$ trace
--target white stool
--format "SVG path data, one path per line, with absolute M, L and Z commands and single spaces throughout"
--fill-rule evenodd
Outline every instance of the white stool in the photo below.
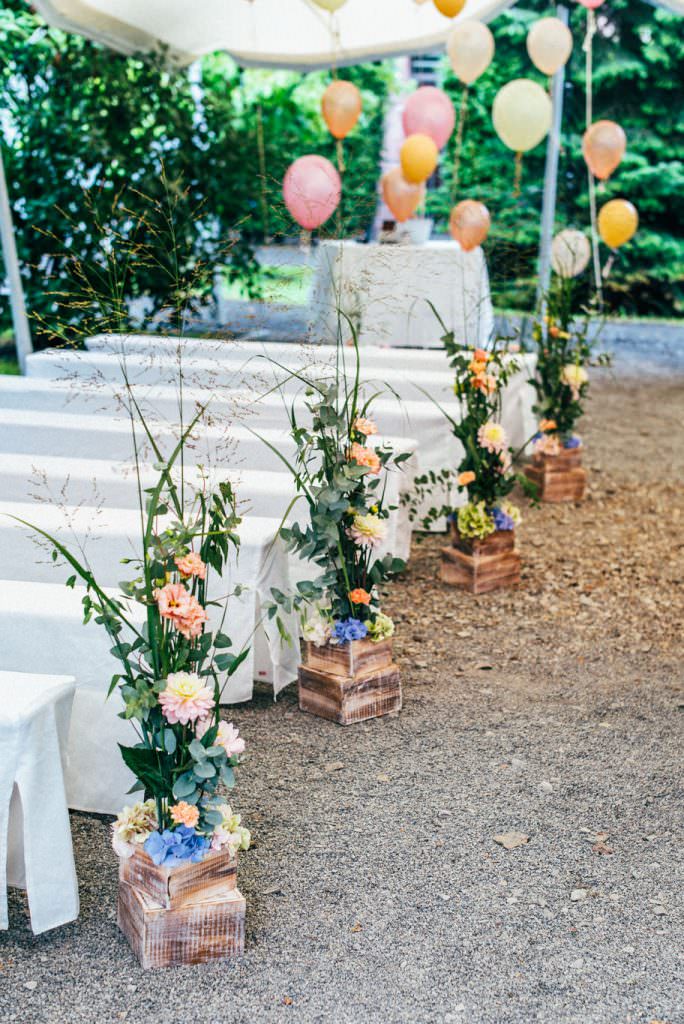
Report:
M 0 672 L 0 928 L 8 928 L 6 884 L 27 888 L 32 930 L 37 934 L 74 920 L 80 911 L 69 818 L 64 787 L 63 760 L 75 687 L 73 678 L 16 672 Z

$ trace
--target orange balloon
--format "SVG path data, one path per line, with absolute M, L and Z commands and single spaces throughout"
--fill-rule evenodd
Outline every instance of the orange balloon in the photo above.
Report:
M 466 0 L 433 0 L 435 6 L 445 17 L 452 18 L 456 17 L 465 6 Z
M 404 179 L 411 184 L 418 184 L 428 179 L 435 169 L 437 165 L 439 154 L 437 146 L 430 136 L 420 133 L 415 133 L 407 138 L 400 149 L 400 161 Z
M 402 223 L 409 219 L 419 206 L 425 195 L 425 184 L 409 184 L 402 175 L 401 168 L 397 167 L 384 174 L 381 180 L 382 194 L 385 203 L 394 216 L 397 222 Z
M 609 248 L 616 249 L 623 245 L 631 239 L 635 233 L 639 224 L 638 212 L 632 203 L 623 199 L 612 199 L 601 208 L 598 215 L 598 229 L 602 239 Z
M 341 80 L 335 80 L 326 88 L 321 101 L 322 114 L 331 133 L 337 139 L 344 139 L 355 126 L 359 118 L 362 107 L 361 93 L 353 83 Z
M 462 249 L 468 252 L 481 245 L 488 235 L 491 223 L 490 215 L 486 206 L 480 202 L 468 199 L 460 202 L 452 209 L 450 217 L 450 231 L 454 239 L 459 242 Z
M 615 122 L 608 120 L 601 120 L 591 125 L 584 133 L 582 147 L 584 158 L 590 170 L 597 178 L 604 180 L 608 178 L 617 167 L 621 161 L 626 149 L 626 136 L 624 130 Z

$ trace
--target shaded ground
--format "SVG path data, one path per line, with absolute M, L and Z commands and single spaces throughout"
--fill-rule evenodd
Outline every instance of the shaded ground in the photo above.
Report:
M 467 1022 L 471 1024 L 643 1024 L 684 1021 L 681 851 L 676 844 L 682 821 L 682 614 L 684 610 L 684 443 L 684 379 L 619 379 L 597 384 L 585 429 L 592 493 L 583 506 L 529 510 L 520 535 L 526 570 L 520 592 L 473 598 L 435 582 L 439 538 L 417 545 L 408 576 L 391 588 L 388 605 L 398 624 L 396 652 L 405 676 L 405 708 L 400 716 L 344 729 L 298 713 L 294 692 L 286 691 L 275 706 L 265 694 L 232 715 L 249 742 L 249 762 L 240 774 L 236 802 L 255 834 L 256 846 L 240 863 L 240 887 L 248 900 L 247 954 L 235 963 L 142 974 L 115 926 L 116 873 L 104 819 L 73 816 L 82 905 L 79 923 L 34 939 L 27 927 L 22 895 L 11 895 L 11 931 L 0 936 L 0 1021 L 186 1024 L 237 1022 Z M 529 835 L 528 844 L 507 853 L 492 838 L 513 829 Z

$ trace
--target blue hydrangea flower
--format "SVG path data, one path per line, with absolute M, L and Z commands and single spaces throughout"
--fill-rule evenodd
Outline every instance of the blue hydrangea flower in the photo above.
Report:
M 581 444 L 581 439 L 576 435 L 572 435 L 568 438 L 564 439 L 563 444 L 564 449 L 574 449 L 578 448 Z
M 537 432 L 531 439 L 531 443 L 535 443 L 541 439 L 544 435 L 540 432 Z
M 367 636 L 368 629 L 366 624 L 357 619 L 351 617 L 344 620 L 339 620 L 335 623 L 332 634 L 333 638 L 342 643 L 350 641 L 362 639 Z
M 175 867 L 189 860 L 194 863 L 201 862 L 209 846 L 209 842 L 207 838 L 196 833 L 195 829 L 182 825 L 173 830 L 165 829 L 162 833 L 154 832 L 149 836 L 144 845 L 144 849 L 156 866 Z
M 513 530 L 515 525 L 513 518 L 498 507 L 495 507 L 490 513 L 494 522 L 496 530 L 505 531 Z

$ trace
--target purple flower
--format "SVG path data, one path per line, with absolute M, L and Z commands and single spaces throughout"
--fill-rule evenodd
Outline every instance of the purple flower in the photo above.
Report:
M 366 638 L 368 631 L 366 624 L 357 619 L 351 617 L 344 620 L 339 620 L 335 623 L 332 634 L 333 638 L 337 640 L 341 643 Z
M 537 432 L 531 439 L 531 443 L 535 443 L 541 439 L 543 435 L 541 432 Z
M 575 449 L 581 446 L 581 439 L 576 435 L 571 435 L 571 436 L 563 440 L 563 447 L 566 449 Z
M 505 531 L 513 530 L 515 525 L 513 518 L 498 507 L 495 507 L 490 513 L 494 522 L 496 530 Z
M 174 830 L 165 829 L 162 833 L 154 832 L 149 836 L 144 845 L 144 849 L 156 866 L 175 867 L 189 860 L 194 863 L 200 862 L 208 848 L 209 844 L 207 839 L 188 826 L 181 825 Z

